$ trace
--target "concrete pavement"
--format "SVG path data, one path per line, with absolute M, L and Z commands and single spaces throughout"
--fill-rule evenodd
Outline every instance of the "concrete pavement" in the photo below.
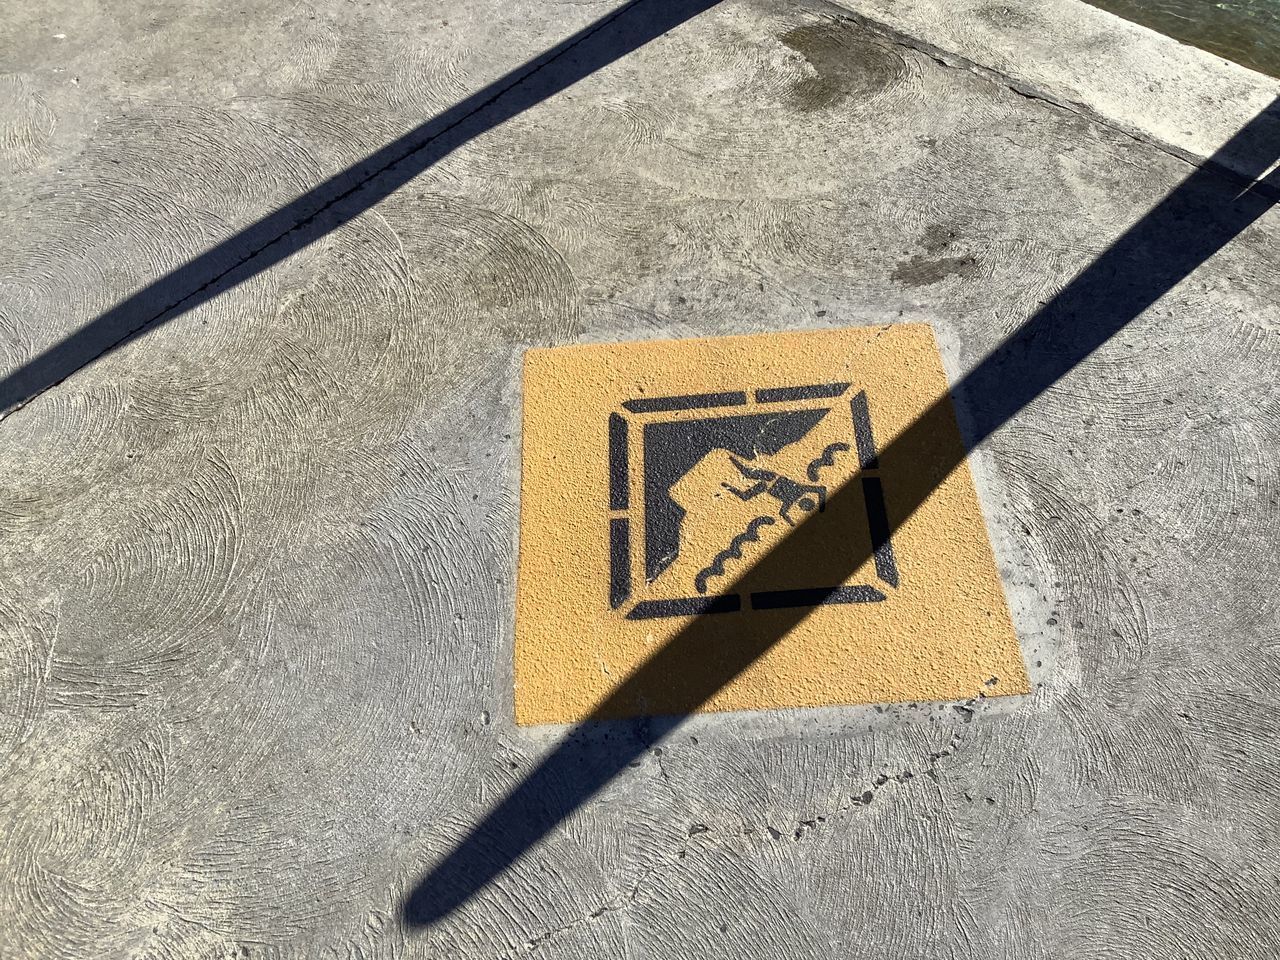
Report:
M 913 5 L 911 15 L 820 3 L 642 4 L 507 93 L 502 78 L 610 13 L 611 4 L 320 3 L 312 5 L 7 5 L 0 30 L 0 366 L 13 386 L 0 427 L 0 739 L 1 956 L 28 957 L 983 957 L 1273 957 L 1280 947 L 1276 739 L 1278 685 L 1280 254 L 1276 175 L 1250 189 L 1280 155 L 1276 83 L 1147 33 L 1131 57 L 1113 47 L 1092 75 L 1065 48 L 1020 55 L 1010 37 L 1067 6 L 1010 4 L 969 31 Z M 609 727 L 581 757 L 635 755 L 579 804 L 574 770 L 542 779 L 537 801 L 570 810 L 510 865 L 506 847 L 472 855 L 494 878 L 426 926 L 403 914 L 407 897 L 537 765 L 564 731 L 514 725 L 511 626 L 518 523 L 521 353 L 530 346 L 913 322 L 934 328 L 953 384 L 1096 262 L 1121 303 L 1160 296 L 1007 417 L 993 388 L 957 399 L 977 447 L 970 459 L 1034 692 L 1026 698 L 697 716 L 676 728 Z M 162 321 L 111 353 L 62 354 L 64 376 L 30 377 L 33 361 L 125 301 L 125 318 Z M 432 151 L 410 153 L 379 182 L 359 162 L 486 89 Z M 1182 93 L 1134 99 L 1153 63 L 1186 62 Z M 1172 211 L 1120 258 L 1106 252 L 1190 178 Z M 1060 325 L 1035 342 L 1043 356 L 1069 355 L 1074 332 Z

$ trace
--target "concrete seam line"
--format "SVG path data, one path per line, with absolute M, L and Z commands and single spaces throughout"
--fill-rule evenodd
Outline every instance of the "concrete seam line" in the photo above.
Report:
M 904 33 L 885 23 L 843 6 L 836 0 L 821 0 L 824 5 L 837 12 L 836 16 L 859 25 L 891 42 L 924 55 L 945 67 L 965 70 L 1001 86 L 1024 98 L 1041 101 L 1095 123 L 1196 168 L 1208 168 L 1244 185 L 1250 182 L 1243 176 L 1221 162 L 1160 140 L 1106 116 L 1082 103 L 1064 99 L 996 70 L 973 61 L 958 53 L 941 48 Z
M 39 397 L 65 382 L 81 370 L 135 337 L 195 296 L 210 289 L 278 243 L 315 221 L 328 211 L 464 123 L 486 110 L 634 8 L 644 4 L 649 0 L 630 0 L 611 13 L 601 18 L 578 36 L 575 40 L 544 60 L 536 63 L 484 101 L 446 126 L 422 140 L 406 146 L 404 151 L 363 175 L 351 186 L 326 201 L 318 208 L 245 254 L 220 273 L 186 293 L 126 332 L 58 380 L 50 383 L 6 410 L 0 412 L 1 423 Z M 339 170 L 333 176 L 341 176 L 347 170 Z

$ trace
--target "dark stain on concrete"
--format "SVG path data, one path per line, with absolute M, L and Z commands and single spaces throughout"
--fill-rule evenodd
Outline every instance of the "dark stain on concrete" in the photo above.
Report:
M 947 256 L 938 256 L 950 250 L 961 235 L 953 229 L 936 224 L 927 227 L 919 243 L 924 251 L 898 263 L 890 277 L 908 287 L 918 287 L 933 284 L 952 276 L 967 277 L 976 272 L 979 267 L 979 258 L 967 253 Z
M 850 97 L 865 98 L 880 92 L 899 82 L 905 70 L 905 63 L 900 55 L 856 23 L 845 19 L 826 18 L 788 31 L 780 36 L 781 42 L 805 58 L 816 73 L 792 84 L 791 92 L 793 103 L 803 113 L 828 108 Z

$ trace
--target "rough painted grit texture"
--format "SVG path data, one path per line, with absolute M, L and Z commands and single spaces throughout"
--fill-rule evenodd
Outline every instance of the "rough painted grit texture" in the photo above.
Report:
M 832 960 L 1275 960 L 1280 954 L 1280 590 L 1280 209 L 1265 215 L 969 454 L 1034 693 L 959 704 L 697 714 L 451 915 L 430 929 L 405 927 L 399 904 L 559 744 L 559 727 L 515 727 L 511 713 L 523 347 L 927 321 L 938 336 L 962 427 L 988 403 L 960 379 L 1196 171 L 1185 159 L 1078 104 L 1098 103 L 1074 83 L 1053 95 L 864 25 L 827 3 L 728 0 L 516 118 L 499 102 L 475 119 L 489 130 L 317 244 L 149 330 L 0 422 L 0 947 L 4 960 L 496 960 Z M 0 355 L 6 376 L 130 296 L 600 18 L 619 3 L 239 3 L 234 11 L 161 3 L 9 3 L 0 17 Z M 1150 61 L 1119 19 L 1081 33 L 1089 8 L 1075 2 L 897 3 L 900 15 L 944 21 L 957 44 L 988 37 L 981 10 L 1028 24 L 1009 34 L 1003 64 L 1125 92 L 1166 129 L 1206 134 L 1244 124 L 1250 98 L 1200 51 Z M 1245 183 L 1198 179 L 1160 251 L 1229 222 Z M 592 725 L 587 748 L 605 759 L 657 722 Z M 1154 256 L 1103 280 L 1120 297 L 1166 263 Z M 543 781 L 542 798 L 581 796 L 579 769 Z M 208 276 L 145 303 L 139 322 L 194 291 Z M 217 269 L 253 252 L 236 240 Z
M 515 655 L 515 716 L 521 724 L 573 722 L 590 715 L 617 684 L 698 616 L 714 626 L 697 658 L 644 684 L 609 713 L 634 715 L 947 699 L 1028 692 L 1028 681 L 971 476 L 964 465 L 948 472 L 963 441 L 951 416 L 935 435 L 892 442 L 948 389 L 938 350 L 927 324 L 897 324 L 882 327 L 534 349 L 525 358 L 521 535 Z M 763 633 L 780 638 L 722 690 L 706 678 L 743 643 Z M 794 561 L 782 566 L 761 562 L 792 536 Z M 921 483 L 931 490 L 919 510 L 906 508 Z M 796 608 L 808 611 L 792 626 Z

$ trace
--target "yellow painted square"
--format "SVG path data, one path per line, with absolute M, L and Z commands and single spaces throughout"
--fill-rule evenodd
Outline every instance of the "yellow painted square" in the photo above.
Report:
M 575 722 L 593 714 L 622 681 L 673 637 L 693 645 L 662 671 L 646 670 L 609 703 L 608 716 L 952 699 L 1028 692 L 1028 681 L 954 416 L 946 399 L 942 416 L 922 417 L 948 389 L 938 350 L 928 325 L 903 324 L 886 327 L 535 349 L 525 355 L 520 545 L 515 652 L 515 713 L 518 724 Z M 739 651 L 765 637 L 768 648 L 744 670 L 725 669 Z M 785 541 L 788 564 L 762 562 Z M 918 419 L 929 429 L 903 432 Z

